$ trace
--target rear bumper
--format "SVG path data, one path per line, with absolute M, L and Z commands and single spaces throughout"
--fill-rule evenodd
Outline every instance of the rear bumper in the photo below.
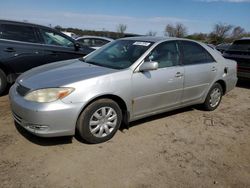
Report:
M 11 108 L 14 120 L 21 126 L 33 134 L 43 137 L 49 137 L 62 136 L 75 135 L 75 130 L 76 122 L 79 114 L 82 108 L 83 103 L 71 104 L 66 104 L 59 100 L 51 103 L 39 103 L 31 102 L 26 100 L 16 92 L 16 85 L 14 84 L 10 90 L 9 96 L 11 104 Z
M 236 76 L 232 76 L 232 77 L 227 78 L 226 83 L 226 92 L 224 93 L 226 93 L 230 91 L 235 88 L 236 84 L 237 84 L 238 78 Z

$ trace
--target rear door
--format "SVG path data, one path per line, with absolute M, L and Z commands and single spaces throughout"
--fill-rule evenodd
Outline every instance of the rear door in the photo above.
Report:
M 182 103 L 194 103 L 197 101 L 201 100 L 204 95 L 208 89 L 210 85 L 214 80 L 217 74 L 217 63 L 213 58 L 208 52 L 207 50 L 197 43 L 189 41 L 183 41 L 181 42 L 182 50 L 182 64 L 184 68 L 184 86 L 182 98 Z
M 48 63 L 63 60 L 72 59 L 80 57 L 81 57 L 87 54 L 83 52 L 83 51 L 76 48 L 75 45 L 74 41 L 68 37 L 62 34 L 51 29 L 41 28 L 39 30 L 41 40 L 43 41 L 44 45 L 44 50 L 45 58 Z
M 7 67 L 15 73 L 21 73 L 35 67 L 45 63 L 43 51 L 43 46 L 38 42 L 40 42 L 34 28 L 30 26 L 20 24 L 6 23 L 2 23 L 0 26 L 0 50 L 1 62 Z

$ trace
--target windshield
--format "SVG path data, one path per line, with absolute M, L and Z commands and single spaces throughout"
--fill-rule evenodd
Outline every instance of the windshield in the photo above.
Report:
M 229 48 L 229 50 L 242 51 L 250 51 L 250 40 L 237 40 L 239 41 L 235 41 Z
M 105 47 L 95 52 L 87 57 L 86 56 L 85 62 L 101 66 L 117 69 L 124 69 L 129 67 L 138 59 L 149 49 L 152 44 L 151 42 L 140 41 L 130 40 L 118 40 Z

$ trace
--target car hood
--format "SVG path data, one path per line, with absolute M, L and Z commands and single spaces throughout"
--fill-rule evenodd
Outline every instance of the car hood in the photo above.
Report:
M 87 79 L 108 74 L 110 73 L 117 72 L 118 70 L 107 68 L 86 63 L 78 59 L 63 61 L 62 61 L 42 66 L 30 70 L 21 75 L 17 80 L 18 83 L 22 85 L 31 89 L 35 89 L 51 87 L 58 87 L 76 82 L 86 79 Z

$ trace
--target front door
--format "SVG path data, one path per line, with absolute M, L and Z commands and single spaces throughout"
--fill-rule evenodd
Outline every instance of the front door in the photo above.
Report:
M 163 111 L 169 108 L 180 105 L 182 92 L 183 88 L 183 80 L 184 68 L 181 66 L 179 66 L 179 57 L 180 57 L 177 43 L 173 41 L 169 42 L 165 42 L 160 44 L 154 48 L 145 60 L 146 61 L 150 60 L 155 61 L 159 63 L 159 69 L 145 72 L 137 72 L 133 74 L 132 79 L 133 116 L 136 118 L 152 113 L 156 113 L 160 111 Z
M 80 57 L 83 57 L 85 54 L 84 55 L 82 51 L 76 49 L 73 41 L 61 34 L 52 30 L 41 28 L 40 31 L 40 36 L 42 41 L 44 41 L 44 50 L 45 58 L 47 63 L 64 60 L 72 59 Z

